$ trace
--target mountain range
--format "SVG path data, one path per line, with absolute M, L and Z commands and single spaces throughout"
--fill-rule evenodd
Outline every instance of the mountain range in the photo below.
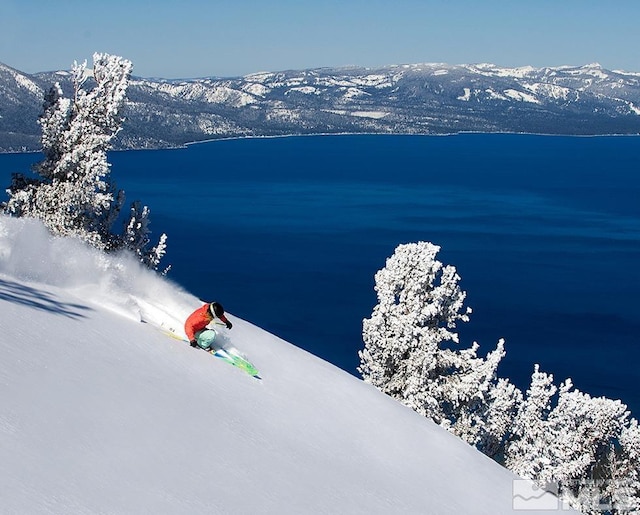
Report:
M 181 146 L 187 143 L 221 138 L 350 133 L 451 134 L 463 132 L 503 132 L 574 135 L 640 134 L 640 73 L 608 70 L 596 63 L 582 66 L 504 68 L 491 64 L 454 65 L 429 63 L 425 64 L 392 65 L 374 69 L 358 67 L 313 69 L 257 73 L 235 78 L 160 79 L 131 77 L 124 123 L 116 145 L 120 149 L 164 148 Z M 68 70 L 26 74 L 0 63 L 0 152 L 34 151 L 39 148 L 40 130 L 37 123 L 45 92 L 57 81 L 69 95 L 72 87 Z

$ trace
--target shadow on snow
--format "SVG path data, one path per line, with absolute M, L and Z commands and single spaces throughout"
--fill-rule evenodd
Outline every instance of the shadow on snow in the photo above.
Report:
M 0 300 L 11 302 L 41 310 L 63 315 L 72 318 L 85 318 L 83 312 L 92 309 L 83 305 L 63 302 L 56 299 L 54 295 L 27 286 L 19 283 L 3 279 L 0 279 Z

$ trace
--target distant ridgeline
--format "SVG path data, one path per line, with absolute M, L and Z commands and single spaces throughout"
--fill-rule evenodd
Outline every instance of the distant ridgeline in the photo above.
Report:
M 640 73 L 604 70 L 598 63 L 579 67 L 530 68 L 502 68 L 489 64 L 464 65 L 417 64 L 388 66 L 377 69 L 361 68 L 328 68 L 253 74 L 237 78 L 210 78 L 175 80 L 132 78 L 125 109 L 126 121 L 116 143 L 116 148 L 127 149 L 176 147 L 186 143 L 220 138 L 301 134 L 353 133 L 446 134 L 465 132 L 504 132 L 575 135 L 640 134 Z M 39 150 L 39 130 L 37 119 L 42 110 L 44 93 L 57 81 L 65 91 L 71 91 L 70 73 L 62 71 L 28 75 L 0 64 L 0 153 Z

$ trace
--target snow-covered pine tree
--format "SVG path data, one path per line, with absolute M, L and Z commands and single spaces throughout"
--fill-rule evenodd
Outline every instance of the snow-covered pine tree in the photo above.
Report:
M 610 447 L 611 440 L 618 437 L 627 420 L 629 413 L 622 401 L 599 397 L 594 397 L 573 388 L 572 380 L 568 379 L 560 385 L 557 405 L 548 416 L 548 425 L 556 436 L 546 450 L 551 459 L 549 465 L 544 472 L 543 479 L 568 483 L 578 478 L 594 476 L 594 466 L 605 458 Z
M 497 382 L 489 389 L 485 406 L 482 429 L 476 447 L 485 454 L 499 461 L 503 461 L 504 448 L 509 437 L 513 421 L 523 401 L 523 396 L 521 391 L 507 379 L 498 378 Z
M 139 214 L 138 221 L 125 224 L 124 234 L 114 234 L 111 229 L 118 217 L 124 202 L 124 192 L 117 190 L 108 177 L 110 166 L 107 160 L 107 152 L 123 121 L 121 114 L 133 63 L 120 57 L 97 52 L 93 57 L 93 71 L 87 70 L 85 62 L 72 67 L 73 99 L 64 98 L 60 84 L 55 84 L 45 96 L 44 111 L 39 121 L 42 131 L 42 149 L 45 159 L 33 168 L 40 178 L 28 178 L 21 174 L 14 174 L 8 193 L 10 198 L 5 206 L 5 212 L 17 216 L 26 216 L 40 219 L 54 234 L 77 237 L 102 250 L 116 250 L 124 247 L 133 250 L 144 263 L 155 269 L 166 248 L 166 235 L 162 235 L 160 243 L 150 251 L 145 248 L 148 243 L 148 209 L 135 206 L 131 208 Z
M 637 469 L 629 468 L 628 454 L 623 444 L 629 424 L 627 407 L 619 401 L 602 397 L 594 398 L 577 390 L 571 392 L 572 383 L 568 380 L 561 387 L 557 406 L 549 415 L 551 430 L 556 436 L 547 452 L 550 457 L 546 475 L 558 483 L 561 496 L 571 505 L 586 515 L 595 515 L 607 511 L 614 514 L 629 513 L 628 506 L 638 503 L 637 481 L 635 492 L 628 490 L 637 478 Z
M 532 375 L 531 384 L 527 391 L 525 400 L 520 407 L 511 430 L 511 438 L 506 447 L 505 458 L 505 463 L 508 468 L 523 478 L 532 479 L 539 478 L 544 467 L 541 449 L 547 446 L 547 431 L 545 422 L 551 409 L 551 400 L 558 388 L 553 384 L 553 376 L 539 371 L 539 365 L 536 364 Z
M 463 307 L 466 294 L 459 286 L 459 277 L 454 266 L 445 266 L 435 258 L 440 247 L 426 241 L 397 246 L 393 256 L 388 259 L 384 268 L 376 273 L 375 285 L 378 301 L 370 318 L 363 321 L 364 349 L 359 352 L 361 363 L 358 369 L 365 380 L 419 413 L 432 419 L 472 444 L 485 447 L 490 452 L 496 452 L 519 402 L 519 392 L 505 381 L 496 382 L 496 369 L 504 354 L 503 340 L 499 342 L 496 350 L 489 354 L 486 360 L 477 356 L 478 345 L 458 351 L 449 346 L 460 341 L 455 329 L 458 321 L 468 321 L 472 309 Z
M 16 181 L 10 189 L 10 198 L 6 206 L 9 212 L 38 218 L 56 234 L 77 236 L 99 248 L 106 249 L 111 247 L 110 234 L 104 227 L 105 220 L 114 218 L 109 212 L 114 202 L 113 189 L 106 179 L 109 169 L 106 152 L 122 121 L 119 115 L 131 70 L 131 63 L 123 59 L 105 54 L 94 54 L 94 73 L 95 87 L 89 91 L 82 89 L 88 78 L 86 63 L 74 64 L 72 71 L 74 90 L 74 101 L 62 98 L 60 85 L 56 84 L 50 91 L 45 100 L 43 116 L 39 120 L 42 130 L 42 143 L 45 160 L 34 168 L 43 180 L 31 184 L 26 194 L 16 191 Z
M 135 253 L 139 260 L 151 269 L 156 270 L 162 258 L 166 252 L 166 235 L 162 234 L 159 243 L 155 247 L 148 249 L 150 229 L 149 228 L 149 208 L 143 205 L 138 201 L 134 201 L 131 206 L 130 211 L 130 218 L 125 224 L 122 238 L 123 246 Z
M 637 420 L 633 418 L 622 428 L 618 441 L 619 446 L 611 446 L 604 475 L 608 480 L 603 484 L 602 496 L 609 501 L 619 515 L 636 514 L 640 513 L 640 428 Z
M 438 405 L 433 405 L 431 395 L 423 395 L 423 378 L 433 374 L 436 364 L 435 355 L 441 343 L 449 341 L 458 342 L 458 334 L 452 331 L 458 320 L 468 321 L 470 309 L 460 314 L 466 295 L 460 288 L 455 268 L 444 266 L 434 258 L 441 248 L 425 241 L 413 244 L 399 245 L 384 267 L 375 274 L 375 289 L 378 300 L 370 318 L 363 321 L 364 349 L 359 353 L 361 361 L 359 369 L 365 379 L 390 396 L 401 399 L 417 411 L 427 414 L 438 411 Z
M 596 515 L 605 511 L 612 514 L 633 513 L 626 509 L 631 506 L 637 509 L 640 499 L 639 481 L 640 436 L 635 419 L 629 420 L 629 413 L 622 402 L 601 397 L 594 398 L 574 388 L 569 378 L 557 389 L 553 384 L 553 376 L 540 372 L 536 365 L 529 390 L 514 423 L 510 442 L 506 447 L 506 466 L 522 477 L 533 480 L 543 487 L 550 484 L 556 485 L 560 496 L 573 507 L 586 514 Z M 557 404 L 552 408 L 552 399 L 558 393 Z

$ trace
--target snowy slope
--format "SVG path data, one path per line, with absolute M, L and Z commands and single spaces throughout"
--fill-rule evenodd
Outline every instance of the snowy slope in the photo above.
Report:
M 0 512 L 8 514 L 72 514 L 327 513 L 503 514 L 513 512 L 513 475 L 453 436 L 345 372 L 244 321 L 230 316 L 235 327 L 225 336 L 249 356 L 262 374 L 260 381 L 225 363 L 164 334 L 149 323 L 140 323 L 141 305 L 160 322 L 164 311 L 182 316 L 200 304 L 198 300 L 169 281 L 159 279 L 122 256 L 108 259 L 74 241 L 50 238 L 38 223 L 0 217 L 0 467 Z

